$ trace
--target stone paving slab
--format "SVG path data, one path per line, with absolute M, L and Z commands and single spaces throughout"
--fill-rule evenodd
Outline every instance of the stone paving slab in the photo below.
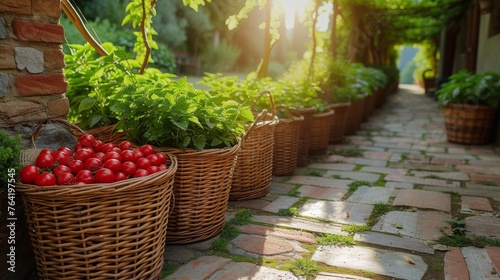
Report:
M 349 202 L 367 204 L 386 203 L 388 202 L 393 190 L 393 189 L 389 188 L 379 187 L 373 187 L 361 186 L 346 200 Z
M 470 214 L 475 212 L 473 211 L 479 211 L 490 212 L 494 211 L 488 199 L 487 198 L 477 197 L 466 196 L 462 196 L 461 199 L 462 199 L 461 204 L 461 213 L 468 213 Z
M 496 272 L 493 264 L 489 256 L 487 251 L 483 248 L 469 247 L 465 247 L 461 249 L 462 254 L 467 265 L 467 268 L 472 279 L 480 279 L 485 280 L 492 279 L 498 280 L 500 277 Z
M 331 170 L 348 171 L 352 171 L 356 166 L 355 164 L 341 163 L 310 163 L 308 166 L 308 167 L 313 168 Z
M 487 174 L 496 175 L 500 175 L 500 168 L 496 167 L 473 166 L 471 165 L 459 165 L 455 167 L 462 172 L 471 174 L 472 173 Z
M 193 259 L 195 256 L 194 252 L 191 250 L 182 245 L 167 245 L 165 247 L 164 260 L 169 261 L 177 262 L 180 263 L 184 263 L 189 261 Z
M 381 167 L 366 166 L 362 167 L 360 171 L 367 172 L 377 173 L 386 174 L 399 175 L 403 175 L 407 174 L 408 169 L 401 168 Z
M 263 207 L 262 210 L 265 211 L 273 213 L 279 213 L 280 208 L 281 209 L 287 209 L 293 205 L 293 204 L 299 200 L 300 199 L 296 197 L 284 196 L 279 196 L 277 199 Z
M 403 189 L 398 192 L 393 202 L 393 206 L 404 206 L 420 208 L 425 209 L 432 209 L 439 210 L 447 212 L 451 212 L 451 196 L 448 194 L 433 191 L 416 189 Z
M 420 280 L 424 275 L 428 266 L 421 257 L 416 255 L 386 250 L 380 249 L 357 246 L 348 247 L 320 246 L 313 255 L 312 259 L 326 264 L 331 266 L 342 267 L 358 270 L 370 271 L 382 275 L 410 280 Z M 415 263 L 411 264 L 408 259 Z
M 446 221 L 450 220 L 450 215 L 445 213 L 433 211 L 418 211 L 414 212 L 392 211 L 383 215 L 377 223 L 373 226 L 372 230 L 387 233 L 397 234 L 398 235 L 411 237 L 424 240 L 436 240 L 443 235 L 442 229 L 449 229 L 449 225 Z
M 289 241 L 274 237 L 270 236 L 240 234 L 240 235 L 231 241 L 231 244 L 247 252 L 263 256 L 269 256 L 287 253 L 294 251 L 294 247 Z
M 206 279 L 217 271 L 221 269 L 232 261 L 228 259 L 215 256 L 203 256 L 186 264 L 180 267 L 172 274 L 165 278 L 167 280 L 183 280 L 202 279 Z
M 368 278 L 366 278 L 349 275 L 341 274 L 328 273 L 324 272 L 320 272 L 315 279 L 316 280 L 371 280 Z
M 466 226 L 465 224 L 466 231 L 466 235 L 471 236 L 482 236 L 490 238 L 500 238 L 500 219 L 492 216 L 471 216 L 473 217 L 468 217 L 464 219 Z
M 261 210 L 271 203 L 272 202 L 266 199 L 251 199 L 253 200 L 239 201 L 229 201 L 228 205 L 241 207 L 250 209 Z
M 336 171 L 334 171 L 330 170 L 325 173 L 324 177 L 332 177 L 339 176 L 343 179 L 349 179 L 357 181 L 366 181 L 372 183 L 378 181 L 380 177 L 380 175 L 371 173 L 359 172 Z
M 289 180 L 286 183 L 295 184 L 311 185 L 316 186 L 325 187 L 341 189 L 348 189 L 349 187 L 348 185 L 354 181 L 350 180 L 334 179 L 312 176 L 294 176 Z
M 454 171 L 454 170 L 453 166 L 446 166 L 434 165 L 422 163 L 404 161 L 404 162 L 396 164 L 389 164 L 389 167 L 396 167 L 404 169 L 417 170 L 422 170 L 436 172 L 450 172 Z
M 220 274 L 212 280 L 227 280 L 231 279 L 246 280 L 268 280 L 272 279 L 289 280 L 295 280 L 302 279 L 289 272 L 275 269 L 244 262 L 238 262 Z
M 348 189 L 337 189 L 320 187 L 310 186 L 304 186 L 306 185 L 302 186 L 298 189 L 299 195 L 299 196 L 303 197 L 307 197 L 320 199 L 331 200 L 340 200 L 348 193 Z
M 489 256 L 495 271 L 497 275 L 500 275 L 500 247 L 496 246 L 495 247 L 489 246 L 485 246 L 485 250 L 486 250 Z
M 368 232 L 355 233 L 354 237 L 355 241 L 384 246 L 389 247 L 414 251 L 424 253 L 430 254 L 434 254 L 434 249 L 428 246 L 421 240 L 416 239 L 407 237 L 402 237 L 375 232 L 366 231 Z
M 500 175 L 494 175 L 476 174 L 471 174 L 471 181 L 490 182 L 492 182 L 498 185 L 500 185 Z
M 449 180 L 458 181 L 469 181 L 469 177 L 468 175 L 461 172 L 439 172 L 419 171 L 412 171 L 413 176 L 425 178 L 426 177 L 436 177 L 439 179 Z
M 271 182 L 269 192 L 272 193 L 276 194 L 280 194 L 284 195 L 289 193 L 295 186 L 293 184 L 289 184 L 277 182 Z
M 484 188 L 477 189 L 465 188 L 456 188 L 450 189 L 455 193 L 456 193 L 460 195 L 477 196 L 482 197 L 489 197 L 496 200 L 500 201 L 500 192 L 492 189 L 491 187 L 487 188 L 489 187 L 484 186 Z M 423 186 L 422 188 L 426 190 L 430 190 L 444 192 L 449 192 L 450 188 L 446 187 L 428 186 Z
M 385 183 L 385 187 L 391 188 L 404 189 L 411 189 L 415 186 L 414 185 L 410 183 L 400 182 L 396 182 L 388 181 Z
M 317 244 L 315 237 L 312 233 L 302 231 L 283 229 L 281 228 L 264 226 L 260 225 L 248 224 L 249 225 L 237 226 L 238 230 L 243 233 L 250 234 L 266 236 L 272 236 L 286 239 L 290 240 L 294 240 L 303 243 Z
M 345 224 L 365 224 L 373 209 L 373 205 L 351 203 L 339 201 L 323 201 L 311 199 L 298 209 L 299 215 L 332 221 Z
M 336 224 L 326 223 L 308 219 L 295 217 L 269 216 L 257 216 L 252 216 L 252 221 L 266 224 L 280 226 L 302 230 L 313 232 L 322 233 L 327 233 L 341 235 L 346 236 L 349 234 L 341 230 L 341 226 Z
M 378 166 L 382 167 L 386 166 L 387 162 L 388 161 L 382 160 L 369 159 L 352 157 L 346 157 L 337 155 L 333 155 L 325 158 L 326 163 L 327 162 L 338 163 L 348 163 L 360 165 Z
M 444 264 L 444 273 L 445 279 L 450 280 L 469 280 L 469 272 L 460 248 L 456 247 L 452 247 L 445 253 Z
M 441 187 L 459 188 L 460 186 L 460 182 L 452 182 L 444 180 L 420 178 L 411 176 L 393 175 L 389 175 L 385 177 L 385 180 L 390 181 L 394 181 L 410 183 L 417 184 L 426 185 L 443 186 Z

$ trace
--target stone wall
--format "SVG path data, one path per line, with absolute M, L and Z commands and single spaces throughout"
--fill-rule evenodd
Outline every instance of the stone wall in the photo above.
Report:
M 65 117 L 69 111 L 69 103 L 64 94 L 68 88 L 63 74 L 64 58 L 61 44 L 65 41 L 63 27 L 58 23 L 61 15 L 60 0 L 1 0 L 0 6 L 0 128 L 10 127 L 24 123 L 44 121 L 51 118 Z

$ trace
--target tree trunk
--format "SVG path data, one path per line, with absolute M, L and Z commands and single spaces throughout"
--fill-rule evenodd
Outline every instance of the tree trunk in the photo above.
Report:
M 268 0 L 266 1 L 265 12 L 265 17 L 264 44 L 264 51 L 263 58 L 260 64 L 257 72 L 257 76 L 258 78 L 262 78 L 267 77 L 268 73 L 268 67 L 270 59 L 271 51 L 271 44 L 272 38 L 270 33 L 271 17 L 272 0 Z
M 336 22 L 339 9 L 338 8 L 338 0 L 333 0 L 333 14 L 331 30 L 330 37 L 330 49 L 333 59 L 335 59 L 337 54 L 337 39 L 336 41 L 337 33 L 337 22 Z

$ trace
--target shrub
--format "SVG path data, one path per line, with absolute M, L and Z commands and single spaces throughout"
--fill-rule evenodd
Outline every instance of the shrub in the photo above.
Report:
M 0 129 L 0 171 L 1 169 L 0 177 L 1 187 L 7 187 L 9 180 L 9 174 L 8 170 L 13 168 L 16 169 L 16 174 L 20 169 L 20 153 L 21 149 L 20 142 L 20 137 L 11 137 L 7 135 L 6 131 Z
M 201 54 L 200 58 L 202 62 L 203 71 L 212 73 L 225 72 L 232 70 L 241 53 L 241 49 L 225 40 L 222 40 L 218 46 L 211 45 Z

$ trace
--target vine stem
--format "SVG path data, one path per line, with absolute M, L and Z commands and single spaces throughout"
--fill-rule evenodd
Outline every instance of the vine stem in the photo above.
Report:
M 151 51 L 151 49 L 149 41 L 147 37 L 147 32 L 145 27 L 145 23 L 147 18 L 146 6 L 145 1 L 147 0 L 142 0 L 142 17 L 140 27 L 142 36 L 145 46 L 146 51 L 145 56 L 138 74 L 143 74 L 146 67 L 148 63 Z M 155 0 L 151 1 L 151 5 L 154 5 L 155 1 L 153 1 Z

